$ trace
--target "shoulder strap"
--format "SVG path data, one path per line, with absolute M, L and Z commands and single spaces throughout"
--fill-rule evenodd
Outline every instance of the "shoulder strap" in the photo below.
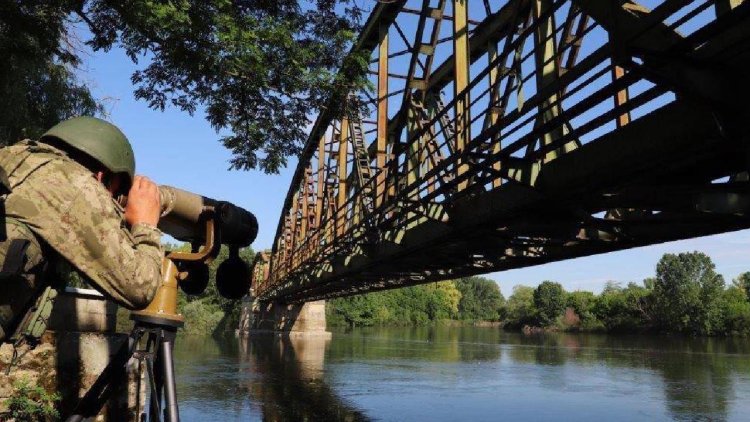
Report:
M 26 251 L 31 243 L 29 239 L 15 238 L 17 239 L 11 239 L 5 259 L 1 271 L 3 275 L 20 274 L 23 270 L 24 265 L 25 265 Z
M 0 195 L 5 195 L 11 192 L 10 183 L 8 178 L 7 173 L 3 167 L 0 167 Z

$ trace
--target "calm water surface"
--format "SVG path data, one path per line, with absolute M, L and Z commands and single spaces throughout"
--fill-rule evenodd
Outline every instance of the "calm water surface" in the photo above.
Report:
M 750 421 L 750 339 L 690 339 L 671 337 L 554 334 L 531 337 L 490 328 L 375 328 L 333 333 L 333 339 L 281 340 L 266 336 L 246 340 L 178 337 L 175 353 L 180 411 L 184 421 L 308 420 L 313 421 L 402 421 L 419 420 L 442 421 L 550 420 L 603 421 L 663 420 Z

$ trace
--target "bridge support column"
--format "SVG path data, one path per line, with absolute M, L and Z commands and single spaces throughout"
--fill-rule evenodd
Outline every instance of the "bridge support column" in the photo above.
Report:
M 251 293 L 243 305 L 239 330 L 239 335 L 251 335 L 255 333 L 274 333 L 281 336 L 295 337 L 300 336 L 317 336 L 331 338 L 331 332 L 326 330 L 325 301 L 322 300 L 300 304 L 286 304 L 275 302 L 262 302 L 256 299 Z

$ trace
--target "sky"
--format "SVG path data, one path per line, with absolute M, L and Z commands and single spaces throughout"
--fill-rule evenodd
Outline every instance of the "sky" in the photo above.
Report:
M 135 150 L 137 173 L 145 175 L 160 184 L 171 185 L 217 199 L 230 201 L 254 213 L 259 221 L 259 234 L 253 246 L 256 251 L 271 247 L 282 206 L 296 163 L 295 159 L 290 159 L 289 166 L 278 175 L 266 175 L 259 171 L 228 171 L 231 154 L 217 140 L 221 137 L 209 125 L 200 111 L 193 116 L 170 107 L 163 112 L 150 109 L 147 104 L 134 98 L 130 75 L 139 67 L 131 62 L 120 49 L 116 48 L 108 52 L 87 52 L 78 75 L 107 106 L 110 121 L 118 125 L 129 138 Z M 502 292 L 507 298 L 515 285 L 535 286 L 543 280 L 553 280 L 561 283 L 566 290 L 587 290 L 599 292 L 609 280 L 623 282 L 637 282 L 654 275 L 656 263 L 664 253 L 674 253 L 697 250 L 709 254 L 728 283 L 740 273 L 750 269 L 750 230 L 662 244 L 486 275 L 499 283 Z

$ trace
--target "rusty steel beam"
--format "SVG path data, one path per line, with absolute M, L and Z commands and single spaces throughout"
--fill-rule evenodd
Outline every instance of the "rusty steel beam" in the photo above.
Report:
M 470 38 L 468 51 L 469 57 L 469 63 L 473 64 L 477 60 L 487 51 L 487 46 L 491 43 L 496 43 L 501 39 L 507 36 L 517 17 L 523 15 L 524 11 L 530 7 L 530 0 L 511 0 L 498 11 L 488 17 L 475 27 L 473 34 Z M 428 84 L 424 87 L 424 91 L 438 92 L 452 81 L 455 70 L 455 61 L 453 57 L 448 57 L 430 74 Z M 402 103 L 402 109 L 389 121 L 388 132 L 392 134 L 400 133 L 404 126 L 407 111 Z

